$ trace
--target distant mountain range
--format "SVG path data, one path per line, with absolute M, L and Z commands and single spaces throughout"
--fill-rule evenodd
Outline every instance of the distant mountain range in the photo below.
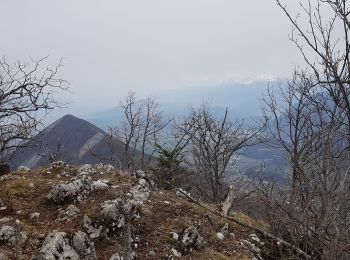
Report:
M 220 84 L 213 86 L 194 87 L 183 90 L 168 90 L 155 95 L 160 104 L 162 110 L 166 116 L 173 117 L 181 117 L 187 113 L 189 105 L 198 106 L 204 99 L 211 103 L 213 113 L 222 116 L 227 106 L 228 107 L 230 116 L 232 119 L 241 118 L 249 118 L 261 116 L 262 100 L 263 96 L 269 84 L 274 84 L 273 81 L 253 81 L 255 82 L 237 83 L 232 83 Z M 97 111 L 88 115 L 85 117 L 88 121 L 104 130 L 111 126 L 115 126 L 119 124 L 123 116 L 117 106 L 119 101 L 116 101 L 116 106 L 113 108 L 106 108 L 105 110 Z
M 47 166 L 50 162 L 50 156 L 54 156 L 56 160 L 62 160 L 71 165 L 106 163 L 113 164 L 118 167 L 126 167 L 126 161 L 123 155 L 124 143 L 115 139 L 111 142 L 106 132 L 85 120 L 76 117 L 71 115 L 65 115 L 44 129 L 29 142 L 26 147 L 20 148 L 13 154 L 13 158 L 10 162 L 11 169 L 15 169 L 22 165 L 34 169 L 43 166 Z M 284 182 L 286 178 L 286 163 L 283 157 L 282 151 L 274 149 L 264 144 L 259 144 L 242 150 L 239 155 L 235 156 L 234 162 L 240 173 L 249 176 L 255 176 L 262 170 L 269 179 L 273 179 Z M 226 180 L 230 181 L 230 177 Z
M 26 147 L 20 148 L 15 152 L 13 158 L 10 162 L 11 168 L 15 169 L 21 165 L 31 168 L 36 168 L 48 165 L 50 156 L 54 155 L 56 160 L 62 160 L 73 165 L 79 165 L 87 163 L 108 163 L 119 162 L 117 163 L 125 167 L 125 160 L 122 154 L 125 145 L 120 141 L 116 140 L 110 142 L 105 132 L 91 123 L 71 115 L 66 115 L 56 121 L 44 129 L 29 142 Z M 110 149 L 110 143 L 113 143 L 113 150 Z

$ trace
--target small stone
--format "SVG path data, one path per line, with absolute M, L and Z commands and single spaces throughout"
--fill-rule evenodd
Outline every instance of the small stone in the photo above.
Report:
M 61 161 L 54 161 L 56 162 L 52 162 L 49 167 L 49 169 L 61 169 L 66 167 L 67 165 L 65 162 Z
M 173 232 L 170 234 L 172 234 L 172 238 L 177 241 L 179 240 L 179 235 L 177 233 Z
M 261 251 L 261 249 L 254 244 L 247 240 L 242 240 L 243 245 L 244 245 L 253 252 L 259 254 Z
M 136 171 L 136 173 L 134 175 L 138 178 L 143 178 L 147 175 L 146 174 L 144 171 L 140 170 Z
M 123 258 L 117 253 L 115 254 L 109 258 L 111 259 L 109 260 L 123 260 Z
M 11 221 L 11 218 L 9 217 L 2 217 L 4 218 L 0 218 L 0 225 L 3 224 L 4 224 Z
M 38 220 L 40 216 L 40 213 L 39 212 L 36 212 L 29 214 L 29 218 L 32 220 Z
M 254 234 L 251 234 L 249 235 L 250 239 L 256 242 L 260 243 L 260 240 L 258 236 L 257 235 L 253 233 Z
M 19 167 L 18 167 L 17 171 L 20 172 L 26 172 L 30 171 L 30 168 L 29 168 L 25 166 L 21 166 Z
M 76 218 L 77 215 L 80 211 L 77 207 L 71 204 L 65 209 L 59 209 L 58 212 L 58 220 L 61 221 L 70 220 Z
M 195 247 L 196 249 L 200 249 L 204 247 L 204 240 L 202 236 L 200 236 L 198 229 L 194 226 L 190 226 L 189 228 L 184 231 L 184 234 L 182 239 L 182 243 L 186 248 L 190 248 Z
M 103 190 L 107 188 L 108 188 L 108 184 L 106 184 L 110 181 L 106 180 L 108 181 L 104 180 L 96 180 L 98 181 L 94 181 L 91 186 L 91 189 L 95 191 L 98 191 Z
M 155 251 L 151 250 L 149 253 L 149 255 L 155 256 L 154 255 L 156 254 Z
M 35 187 L 34 183 L 30 183 L 29 186 L 30 188 L 34 188 Z
M 172 248 L 171 251 L 173 256 L 177 258 L 180 258 L 182 256 L 181 253 L 176 250 L 177 249 Z
M 0 211 L 3 211 L 7 209 L 7 207 L 5 205 L 4 207 L 0 207 Z
M 215 235 L 217 235 L 218 239 L 223 240 L 224 240 L 225 237 L 223 233 L 219 232 Z
M 142 179 L 138 179 L 140 180 L 138 181 L 141 186 L 146 186 L 147 185 L 147 181 L 145 179 L 141 178 Z
M 4 253 L 0 252 L 0 260 L 9 260 L 8 254 L 7 256 L 5 253 Z
M 227 222 L 222 229 L 221 230 L 221 231 L 216 234 L 218 238 L 218 239 L 223 240 L 229 235 L 229 227 Z

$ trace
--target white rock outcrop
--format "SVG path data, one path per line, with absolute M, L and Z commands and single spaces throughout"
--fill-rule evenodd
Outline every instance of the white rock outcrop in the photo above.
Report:
M 80 211 L 79 208 L 78 208 L 72 204 L 71 204 L 65 209 L 59 209 L 58 212 L 58 221 L 63 221 L 75 219 L 77 215 Z
M 87 234 L 81 231 L 79 231 L 75 233 L 72 239 L 72 244 L 74 248 L 79 255 L 81 257 L 84 259 L 96 259 L 96 256 L 94 244 L 89 238 Z
M 114 228 L 120 228 L 124 227 L 125 223 L 125 216 L 123 213 L 123 208 L 121 207 L 131 207 L 131 204 L 125 205 L 126 204 L 121 201 L 123 200 L 116 199 L 114 200 L 110 200 L 106 201 L 101 204 L 101 214 L 103 218 L 105 223 L 107 223 L 109 227 Z
M 51 190 L 48 196 L 49 199 L 57 203 L 69 201 L 73 201 L 81 199 L 82 197 L 90 192 L 90 188 L 92 184 L 92 179 L 85 176 L 79 176 L 74 178 L 73 178 L 71 182 L 64 184 L 62 184 L 54 185 Z
M 80 201 L 87 195 L 92 192 L 102 190 L 108 188 L 107 181 L 105 180 L 100 180 L 94 181 L 89 177 L 85 175 L 80 175 L 75 177 L 68 183 L 54 185 L 49 194 L 47 198 L 57 203 L 73 201 L 73 202 Z
M 69 243 L 69 241 L 66 237 L 66 233 L 64 232 L 53 232 L 48 235 L 45 239 L 42 245 L 42 246 L 36 256 L 33 257 L 32 260 L 46 259 L 47 260 L 58 260 L 56 259 L 63 260 L 69 259 L 72 260 L 76 260 L 80 259 L 78 254 L 77 253 Z
M 7 254 L 0 252 L 0 260 L 9 260 L 9 258 Z
M 34 220 L 35 221 L 39 219 L 40 215 L 40 213 L 38 212 L 34 212 L 29 214 L 29 218 L 30 220 Z
M 144 179 L 140 178 L 139 181 L 138 185 L 137 185 L 132 188 L 131 188 L 130 192 L 132 195 L 132 203 L 138 204 L 140 205 L 149 197 L 150 193 L 150 186 L 149 182 Z
M 221 231 L 216 234 L 218 238 L 218 239 L 223 240 L 230 234 L 229 229 L 228 223 L 226 223 L 222 229 L 221 230 Z
M 102 164 L 91 165 L 93 164 L 86 164 L 82 166 L 78 169 L 79 174 L 84 175 L 84 174 L 86 175 L 100 173 L 109 173 L 115 170 L 115 169 L 112 165 L 106 164 L 108 165 L 105 165 L 101 163 Z
M 98 181 L 94 181 L 91 186 L 91 190 L 94 191 L 98 191 L 103 190 L 108 188 L 109 186 L 108 187 L 109 180 L 96 180 Z
M 83 225 L 92 240 L 93 239 L 98 238 L 101 234 L 103 228 L 102 226 L 96 227 L 93 224 L 90 218 L 86 215 L 84 215 L 83 220 Z
M 2 225 L 0 229 L 0 244 L 9 244 L 7 243 L 14 245 L 18 244 L 22 244 L 27 240 L 27 236 L 25 232 L 19 232 L 19 233 L 16 238 L 16 229 L 13 227 L 9 225 Z
M 18 172 L 26 172 L 30 171 L 30 168 L 29 168 L 25 166 L 19 166 L 17 169 Z
M 182 244 L 185 249 L 195 248 L 196 249 L 202 249 L 204 246 L 204 240 L 202 236 L 200 235 L 198 230 L 197 227 L 193 226 L 191 226 L 185 230 L 182 239 Z
M 109 260 L 123 260 L 123 256 L 122 258 L 117 252 L 116 254 L 112 255 Z
M 49 169 L 61 169 L 66 167 L 67 165 L 65 162 L 61 161 L 54 161 L 56 162 L 52 162 L 49 166 Z

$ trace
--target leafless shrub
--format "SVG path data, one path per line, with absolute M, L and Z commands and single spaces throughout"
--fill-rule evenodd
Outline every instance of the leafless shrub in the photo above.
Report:
M 349 242 L 348 234 L 350 226 L 349 217 L 349 173 L 347 143 L 344 133 L 343 110 L 338 107 L 327 94 L 314 89 L 315 78 L 304 72 L 296 72 L 286 88 L 270 88 L 265 99 L 266 108 L 265 112 L 269 120 L 268 129 L 272 138 L 271 143 L 276 146 L 284 149 L 291 173 L 291 187 L 280 187 L 271 184 L 267 181 L 259 181 L 258 191 L 264 206 L 263 212 L 274 234 L 292 242 L 317 259 L 336 259 L 348 256 Z
M 226 109 L 222 118 L 218 118 L 211 114 L 209 103 L 204 102 L 198 109 L 191 108 L 190 115 L 186 123 L 189 127 L 189 146 L 190 156 L 188 163 L 196 175 L 198 183 L 197 187 L 203 197 L 214 202 L 219 202 L 222 200 L 223 186 L 223 181 L 227 174 L 227 169 L 232 161 L 232 156 L 243 147 L 255 144 L 258 140 L 258 136 L 264 126 L 260 125 L 256 127 L 246 126 L 244 120 L 239 120 L 231 121 L 228 116 L 228 109 Z
M 299 245 L 317 259 L 349 259 L 349 193 L 349 179 L 348 175 L 350 167 L 349 147 L 350 139 L 350 103 L 349 99 L 350 57 L 349 39 L 350 25 L 349 18 L 350 10 L 348 0 L 331 1 L 327 0 L 306 1 L 300 2 L 301 13 L 293 15 L 281 0 L 276 0 L 277 4 L 283 11 L 293 25 L 293 30 L 290 38 L 295 44 L 305 59 L 309 72 L 296 72 L 293 81 L 289 82 L 288 88 L 277 93 L 269 90 L 266 104 L 271 117 L 272 126 L 270 133 L 277 145 L 284 148 L 290 167 L 292 175 L 292 184 L 290 188 L 283 188 L 261 181 L 259 187 L 260 194 L 266 208 L 265 212 L 273 232 L 279 234 L 286 239 Z
M 120 126 L 110 129 L 111 136 L 117 137 L 117 138 L 125 143 L 124 153 L 127 163 L 127 169 L 131 171 L 137 169 L 137 168 L 142 170 L 149 165 L 156 150 L 155 145 L 160 137 L 162 130 L 166 127 L 169 122 L 165 120 L 162 112 L 159 107 L 159 105 L 155 98 L 151 97 L 141 100 L 139 100 L 134 92 L 130 92 L 120 104 L 120 107 L 123 113 L 124 118 Z
M 53 69 L 44 67 L 45 58 L 38 61 L 32 61 L 32 63 L 26 63 L 18 62 L 14 65 L 10 65 L 4 57 L 0 61 L 0 161 L 7 160 L 14 149 L 24 145 L 41 123 L 44 115 L 50 110 L 59 105 L 54 98 L 54 94 L 58 91 L 67 89 L 67 83 L 58 77 L 58 71 L 61 66 L 60 64 Z

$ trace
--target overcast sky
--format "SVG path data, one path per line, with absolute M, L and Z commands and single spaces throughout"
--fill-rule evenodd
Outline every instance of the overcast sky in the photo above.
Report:
M 36 59 L 50 54 L 50 62 L 55 65 L 62 56 L 64 67 L 61 75 L 71 83 L 71 91 L 75 92 L 68 97 L 75 105 L 92 109 L 112 106 L 116 104 L 121 96 L 131 89 L 143 94 L 155 94 L 170 88 L 184 90 L 191 86 L 199 86 L 253 78 L 259 75 L 275 75 L 281 77 L 289 76 L 294 64 L 301 62 L 301 57 L 294 46 L 288 39 L 291 27 L 286 18 L 273 0 L 113 0 L 0 0 L 0 56 L 5 56 L 12 60 L 18 59 L 25 60 L 31 57 Z M 292 7 L 296 5 L 296 0 L 285 0 Z

